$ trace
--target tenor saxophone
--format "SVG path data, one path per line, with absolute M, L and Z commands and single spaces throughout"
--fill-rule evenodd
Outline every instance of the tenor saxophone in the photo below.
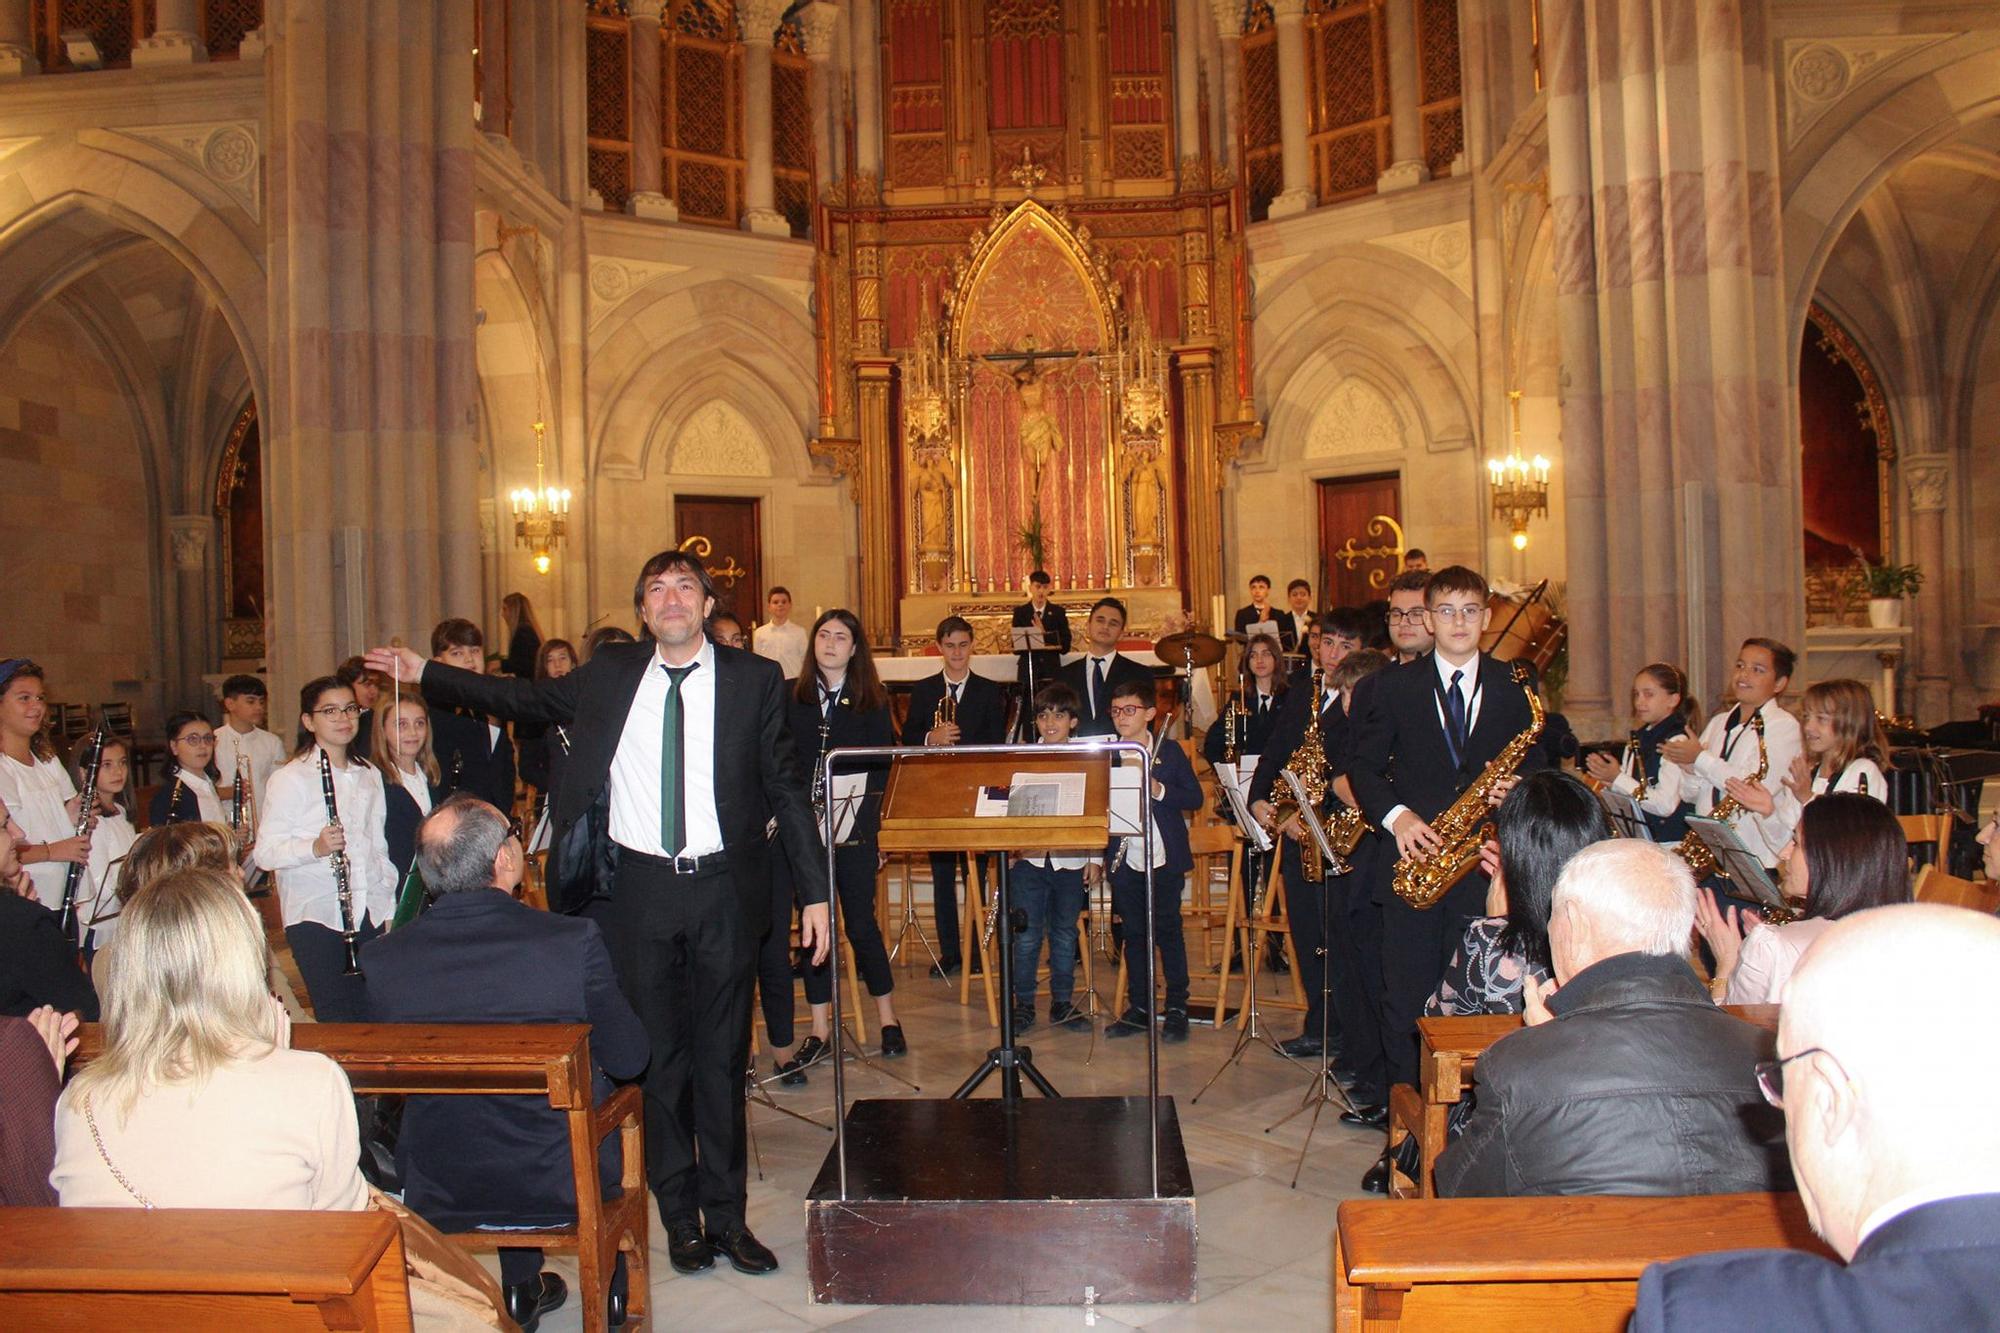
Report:
M 1714 855 L 1695 833 L 1689 832 L 1675 849 L 1686 862 L 1698 883 L 1715 872 L 1717 865 Z M 1761 782 L 1768 773 L 1769 759 L 1764 720 L 1761 709 L 1751 715 L 1750 724 L 1755 734 L 1758 747 L 1758 765 L 1748 781 Z M 1744 811 L 1741 803 L 1731 796 L 1725 795 L 1711 808 L 1710 817 L 1725 822 L 1731 822 Z
M 1392 889 L 1403 901 L 1420 910 L 1432 907 L 1477 865 L 1481 847 L 1489 835 L 1489 795 L 1502 780 L 1513 776 L 1543 733 L 1546 712 L 1538 694 L 1530 683 L 1526 663 L 1513 663 L 1513 679 L 1523 690 L 1531 715 L 1530 725 L 1508 742 L 1467 789 L 1430 825 L 1443 843 L 1439 850 L 1425 859 L 1406 858 L 1397 862 L 1392 875 Z

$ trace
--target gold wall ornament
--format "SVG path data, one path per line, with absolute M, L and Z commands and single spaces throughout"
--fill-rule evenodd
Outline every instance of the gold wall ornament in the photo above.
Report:
M 717 585 L 733 589 L 737 581 L 748 574 L 749 570 L 739 565 L 733 555 L 725 555 L 721 564 L 710 564 L 713 551 L 713 541 L 705 535 L 695 534 L 679 542 L 677 549 L 701 559 L 711 578 Z
M 1364 530 L 1364 535 L 1371 538 L 1392 537 L 1393 545 L 1356 546 L 1354 536 L 1350 534 L 1341 548 L 1333 552 L 1333 558 L 1340 560 L 1351 571 L 1362 561 L 1389 560 L 1389 568 L 1400 571 L 1405 551 L 1405 534 L 1398 521 L 1391 516 L 1378 514 L 1372 517 Z M 1371 589 L 1386 589 L 1390 576 L 1383 568 L 1370 571 L 1369 584 Z

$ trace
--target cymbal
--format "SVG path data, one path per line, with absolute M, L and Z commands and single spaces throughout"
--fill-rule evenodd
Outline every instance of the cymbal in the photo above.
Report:
M 1247 643 L 1250 636 L 1244 631 L 1233 630 L 1226 633 L 1223 637 L 1226 642 L 1242 644 Z
M 1154 652 L 1169 666 L 1185 665 L 1190 661 L 1194 667 L 1204 667 L 1218 663 L 1223 659 L 1226 650 L 1224 641 L 1206 634 L 1190 630 L 1164 637 L 1154 644 Z

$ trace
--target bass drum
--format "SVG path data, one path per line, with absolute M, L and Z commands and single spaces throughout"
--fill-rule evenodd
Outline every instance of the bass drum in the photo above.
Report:
M 1489 597 L 1490 625 L 1482 638 L 1481 649 L 1499 662 L 1526 661 L 1534 667 L 1538 677 L 1546 671 L 1565 641 L 1567 629 L 1566 620 L 1557 613 L 1548 596 L 1549 583 L 1545 580 L 1531 589 L 1510 594 L 1495 592 Z

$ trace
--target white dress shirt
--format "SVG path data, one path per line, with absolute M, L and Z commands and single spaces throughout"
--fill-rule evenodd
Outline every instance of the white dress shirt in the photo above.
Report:
M 431 811 L 431 794 L 427 777 L 421 769 L 399 770 L 396 774 L 401 785 L 412 797 L 422 814 L 427 816 Z
M 63 765 L 56 759 L 38 759 L 26 766 L 9 756 L 0 755 L 0 798 L 29 841 L 40 845 L 63 841 L 75 835 L 75 827 L 65 804 L 78 793 Z M 26 866 L 38 899 L 53 911 L 59 908 L 70 863 L 44 860 Z
M 254 864 L 276 875 L 284 925 L 311 923 L 339 931 L 341 922 L 331 857 L 318 857 L 312 846 L 328 822 L 319 770 L 319 751 L 316 747 L 275 771 L 269 778 L 254 850 Z M 392 916 L 398 879 L 387 850 L 385 832 L 386 805 L 382 775 L 371 766 L 351 762 L 333 770 L 336 801 L 346 838 L 350 890 L 357 928 L 367 919 L 386 924 Z
M 1461 674 L 1457 689 L 1466 706 L 1465 736 L 1467 745 L 1478 720 L 1483 701 L 1483 691 L 1478 687 L 1482 654 L 1476 653 L 1464 666 L 1453 666 L 1440 655 L 1433 652 L 1433 660 L 1439 676 L 1439 686 L 1434 698 L 1434 712 L 1441 730 L 1449 737 L 1450 731 L 1443 698 L 1444 693 L 1452 688 L 1453 673 Z M 1409 807 L 1399 804 L 1386 813 L 1381 827 L 1393 835 L 1394 824 Z
M 1669 816 L 1678 811 L 1682 802 L 1682 789 L 1685 778 L 1684 770 L 1661 754 L 1657 778 L 1647 788 L 1644 799 L 1638 799 L 1639 788 L 1644 776 L 1644 759 L 1635 747 L 1629 746 L 1621 761 L 1621 773 L 1612 783 L 1613 790 L 1634 798 L 1641 811 L 1661 817 Z
M 1093 716 L 1100 711 L 1096 698 L 1100 666 L 1103 673 L 1104 687 L 1108 692 L 1112 687 L 1109 677 L 1114 661 L 1118 655 L 1116 649 L 1099 657 L 1086 652 L 1083 658 L 1086 690 L 1085 705 L 1086 714 Z
M 1874 760 L 1862 757 L 1849 764 L 1831 782 L 1815 768 L 1810 791 L 1816 797 L 1828 792 L 1859 793 L 1865 780 L 1867 795 L 1887 805 L 1889 796 L 1887 779 Z M 1750 816 L 1756 820 L 1766 844 L 1781 850 L 1794 834 L 1803 813 L 1803 804 L 1781 777 L 1766 784 L 1774 787 L 1774 812 L 1768 816 Z
M 167 787 L 170 797 L 176 780 L 195 796 L 201 821 L 205 822 L 227 824 L 231 821 L 213 782 L 203 774 L 177 767 L 167 778 Z M 169 808 L 169 819 L 173 812 Z
M 807 630 L 796 622 L 788 621 L 782 624 L 767 623 L 756 628 L 752 634 L 753 651 L 758 655 L 778 662 L 787 680 L 796 679 L 804 663 L 807 646 Z
M 665 793 L 661 791 L 664 710 L 670 684 L 664 661 L 656 649 L 628 712 L 610 767 L 609 834 L 621 846 L 655 857 L 700 856 L 724 849 L 715 796 L 716 653 L 712 644 L 705 640 L 692 662 L 696 668 L 683 677 L 680 693 L 683 731 L 684 847 L 671 849 L 662 846 L 662 816 Z
M 287 759 L 284 743 L 272 733 L 260 728 L 241 733 L 226 721 L 215 729 L 216 743 L 214 761 L 224 788 L 233 794 L 239 755 L 244 759 L 253 809 L 261 805 L 266 784 L 270 776 Z
M 1730 725 L 1738 710 L 1731 708 L 1710 719 L 1701 736 L 1703 751 L 1683 777 L 1681 798 L 1694 803 L 1698 814 L 1708 815 L 1729 777 L 1749 779 L 1758 767 L 1759 747 L 1747 717 Z M 1801 753 L 1802 738 L 1799 720 L 1772 698 L 1758 709 L 1764 720 L 1768 765 L 1763 785 L 1777 793 L 1793 759 Z M 1737 820 L 1735 827 L 1743 843 L 1768 868 L 1776 867 L 1785 838 L 1771 844 L 1762 820 L 1752 815 Z

